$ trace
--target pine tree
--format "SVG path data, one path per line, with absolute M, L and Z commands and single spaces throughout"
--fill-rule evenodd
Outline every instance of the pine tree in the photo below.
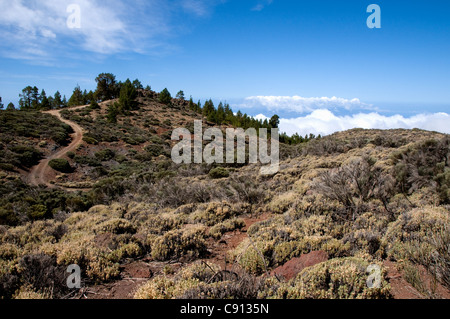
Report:
M 280 123 L 279 117 L 278 115 L 274 115 L 274 117 L 273 115 L 269 122 L 270 128 L 277 128 L 279 127 L 279 123 Z
M 185 100 L 185 96 L 183 91 L 181 90 L 177 93 L 176 98 L 181 100 Z
M 32 96 L 31 105 L 32 109 L 37 109 L 40 107 L 41 99 L 39 92 L 39 90 L 35 85 L 32 89 Z
M 91 90 L 85 95 L 85 99 L 84 103 L 86 104 L 90 104 L 94 102 L 96 102 L 95 95 L 93 91 Z
M 41 92 L 41 99 L 40 108 L 44 110 L 48 110 L 51 109 L 51 106 L 48 98 L 47 97 L 45 90 L 43 89 Z
M 107 119 L 109 123 L 117 123 L 117 118 L 119 111 L 119 107 L 117 103 L 114 103 L 108 107 L 107 114 Z
M 159 101 L 164 104 L 168 104 L 171 103 L 172 97 L 170 93 L 166 87 L 163 91 L 162 90 L 159 97 Z
M 4 107 L 4 104 L 2 102 L 2 97 L 0 97 L 0 109 L 1 111 Z
M 203 112 L 203 116 L 207 118 L 207 120 L 211 122 L 215 122 L 216 118 L 216 109 L 215 109 L 213 101 L 211 99 L 207 101 L 206 101 L 202 111 Z
M 63 104 L 63 102 L 61 98 L 61 95 L 59 91 L 57 91 L 54 96 L 52 107 L 52 109 L 58 109 L 62 108 Z
M 119 86 L 116 81 L 116 77 L 113 74 L 109 73 L 102 73 L 96 78 L 97 86 L 96 95 L 98 100 L 100 101 L 104 101 L 113 99 L 117 97 L 118 96 L 118 92 Z
M 137 105 L 135 100 L 137 97 L 137 92 L 135 87 L 128 78 L 124 84 L 123 84 L 120 92 L 119 103 L 119 113 L 124 113 L 131 110 L 135 109 L 136 105 Z
M 135 80 L 134 80 L 132 84 L 136 90 L 140 90 L 143 89 L 143 86 L 141 82 L 137 79 Z
M 7 111 L 14 111 L 15 109 L 15 107 L 13 103 L 11 101 L 6 108 Z
M 69 100 L 67 104 L 70 107 L 76 106 L 83 105 L 85 104 L 84 97 L 83 93 L 80 87 L 77 85 L 74 90 L 72 95 Z
M 65 95 L 64 94 L 63 99 L 61 105 L 62 108 L 64 108 L 68 107 L 68 103 Z
M 220 102 L 217 109 L 216 122 L 216 123 L 220 125 L 224 122 L 226 114 L 225 115 L 225 110 L 222 102 Z
M 32 105 L 32 93 L 33 89 L 31 86 L 27 86 L 27 87 L 23 89 L 21 94 L 19 94 L 20 99 L 19 100 L 19 104 L 21 109 L 23 110 L 27 110 L 31 109 Z

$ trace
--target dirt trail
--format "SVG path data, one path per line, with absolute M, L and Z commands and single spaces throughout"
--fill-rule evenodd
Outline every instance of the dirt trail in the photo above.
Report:
M 30 172 L 28 177 L 28 181 L 31 185 L 35 186 L 44 185 L 50 188 L 55 188 L 57 187 L 48 181 L 51 170 L 48 164 L 51 160 L 61 158 L 66 154 L 71 151 L 75 151 L 78 145 L 82 142 L 83 136 L 83 129 L 77 124 L 71 121 L 65 119 L 61 117 L 60 110 L 52 110 L 43 112 L 49 114 L 56 116 L 62 122 L 71 126 L 74 132 L 71 136 L 72 137 L 72 141 L 68 146 L 61 149 L 55 153 L 44 159 L 40 161 L 40 163 L 32 168 Z M 74 110 L 84 108 L 88 105 L 71 108 L 70 110 Z

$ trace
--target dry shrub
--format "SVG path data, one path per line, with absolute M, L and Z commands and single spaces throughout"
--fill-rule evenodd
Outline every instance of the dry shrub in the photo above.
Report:
M 327 171 L 316 180 L 314 186 L 315 189 L 329 199 L 336 200 L 343 204 L 352 215 L 353 221 L 361 211 L 366 203 L 371 199 L 379 199 L 387 210 L 390 197 L 393 195 L 393 190 L 394 182 L 391 176 L 383 172 L 381 167 L 375 166 L 376 160 L 364 155 L 361 159 L 357 159 L 346 165 L 338 169 Z
M 128 233 L 131 234 L 135 233 L 136 231 L 135 227 L 128 221 L 124 219 L 118 218 L 114 218 L 105 221 L 98 225 L 94 228 L 94 233 L 98 234 L 105 233 L 111 233 L 119 235 Z
M 217 190 L 216 183 L 215 181 L 189 181 L 189 186 L 187 186 L 187 181 L 179 178 L 163 179 L 154 186 L 152 191 L 155 195 L 155 198 L 158 204 L 162 207 L 177 207 L 188 204 L 197 203 L 206 203 L 215 199 L 220 199 L 224 197 L 223 193 Z
M 219 267 L 213 264 L 208 264 L 204 262 L 196 262 L 189 266 L 183 269 L 175 276 L 171 278 L 164 276 L 159 276 L 152 279 L 138 289 L 134 297 L 136 299 L 173 299 L 182 296 L 187 290 L 192 289 L 199 285 L 200 283 L 209 281 L 216 273 L 220 271 Z
M 383 257 L 384 251 L 382 245 L 382 238 L 385 233 L 389 223 L 389 217 L 371 212 L 366 212 L 358 217 L 352 225 L 352 229 L 343 238 L 343 243 L 350 243 L 350 250 L 352 254 L 356 254 L 358 252 L 363 252 L 373 256 Z
M 164 276 L 160 276 L 153 279 L 142 286 L 137 291 L 134 296 L 135 299 L 173 299 L 182 294 L 190 288 L 193 288 L 199 284 L 199 280 L 182 280 L 175 282 L 175 280 L 168 278 Z
M 47 292 L 48 293 L 42 292 L 36 292 L 36 291 L 33 287 L 33 286 L 28 285 L 24 285 L 17 291 L 16 292 L 12 298 L 12 299 L 21 300 L 39 300 L 50 299 L 51 295 Z
M 441 232 L 445 229 L 446 225 L 450 224 L 450 216 L 447 209 L 443 207 L 425 207 L 423 208 L 418 208 L 408 212 L 403 213 L 396 221 L 390 224 L 383 239 L 389 257 L 399 260 L 408 258 L 408 254 L 407 249 L 411 244 L 416 243 L 423 248 L 420 249 L 432 252 L 433 248 L 431 244 L 429 235 Z
M 333 257 L 346 256 L 350 248 L 350 244 L 346 244 L 340 239 L 343 235 L 344 229 L 341 225 L 335 224 L 330 216 L 320 215 L 322 216 L 312 215 L 308 217 L 293 213 L 288 213 L 253 225 L 248 230 L 248 234 L 253 238 L 255 242 L 270 244 L 263 247 L 270 248 L 264 252 L 268 266 L 272 267 L 286 262 L 295 257 L 317 250 L 323 250 Z M 249 263 L 240 265 L 249 271 L 254 271 L 253 266 Z M 258 260 L 256 254 L 254 254 L 254 259 Z M 242 251 L 243 247 L 237 247 Z M 247 251 L 244 256 L 249 254 Z M 251 253 L 248 257 L 252 257 Z
M 216 225 L 209 229 L 208 233 L 208 237 L 209 236 L 217 240 L 221 238 L 223 234 L 224 234 L 231 231 L 245 227 L 245 223 L 243 219 L 237 218 L 233 218 L 235 219 L 230 219 Z
M 58 266 L 56 262 L 56 258 L 42 254 L 38 255 L 27 255 L 22 258 L 19 263 L 19 271 L 22 282 L 26 289 L 20 292 L 24 298 L 27 293 L 34 292 L 35 296 L 42 295 L 40 296 L 48 295 L 48 297 L 56 297 L 54 298 L 62 297 L 64 293 L 66 293 L 68 289 L 66 285 L 66 268 L 63 266 Z M 32 294 L 28 297 L 32 297 L 33 293 Z
M 248 203 L 252 205 L 260 204 L 264 199 L 265 194 L 265 190 L 261 187 L 261 183 L 257 183 L 257 179 L 255 176 L 243 175 L 233 175 L 230 179 L 228 187 L 229 191 L 233 194 L 232 199 L 236 202 L 241 202 Z
M 391 297 L 389 283 L 384 279 L 385 271 L 381 266 L 381 288 L 368 288 L 367 283 L 368 276 L 367 269 L 369 262 L 361 259 L 350 257 L 352 258 L 343 258 L 333 259 L 305 269 L 293 279 L 288 287 L 283 287 L 276 292 L 278 298 L 299 299 L 383 299 Z
M 186 229 L 178 230 L 174 230 L 167 233 L 164 236 L 156 238 L 152 246 L 152 257 L 156 260 L 163 261 L 182 258 L 180 257 L 197 258 L 203 256 L 206 252 L 205 231 L 205 227 L 201 226 L 194 226 Z
M 259 241 L 255 242 L 251 239 L 247 238 L 235 249 L 229 252 L 227 259 L 239 265 L 245 272 L 253 274 L 258 275 L 262 274 L 267 271 L 270 264 L 270 261 L 273 250 L 273 243 L 266 241 Z
M 388 228 L 383 240 L 389 257 L 398 260 L 407 260 L 425 266 L 432 275 L 449 288 L 450 268 L 449 258 L 450 246 L 450 233 L 449 229 L 450 221 L 450 215 L 447 207 L 426 207 L 412 210 L 401 215 L 396 222 L 391 223 Z
M 298 200 L 299 200 L 299 196 L 297 193 L 293 192 L 289 192 L 278 195 L 274 198 L 266 205 L 265 210 L 272 213 L 277 214 L 282 214 L 286 212 L 295 205 Z
M 149 281 L 138 289 L 134 297 L 137 299 L 184 299 L 188 300 L 197 299 L 256 299 L 261 291 L 262 285 L 265 281 L 244 273 L 234 274 L 234 276 L 218 276 L 219 274 L 230 273 L 222 271 L 217 265 L 197 262 L 180 271 L 178 274 L 171 278 L 160 276 Z
M 446 204 L 450 203 L 449 191 L 450 185 L 450 169 L 449 165 L 450 147 L 450 137 L 447 136 L 438 140 L 434 139 L 430 139 L 416 143 L 403 150 L 394 153 L 391 158 L 395 166 L 394 172 L 399 190 L 405 193 L 411 194 L 425 187 L 432 187 L 439 196 L 441 203 Z
M 212 202 L 208 204 L 199 205 L 194 213 L 189 216 L 189 220 L 193 223 L 199 223 L 203 224 L 207 226 L 213 226 L 224 221 L 228 219 L 234 218 L 240 215 L 250 212 L 250 208 L 248 204 L 243 203 L 229 204 L 226 202 Z
M 256 299 L 262 287 L 261 283 L 265 281 L 250 275 L 239 276 L 237 280 L 218 282 L 210 284 L 202 283 L 186 290 L 182 295 L 178 296 L 179 299 L 232 299 L 243 300 Z

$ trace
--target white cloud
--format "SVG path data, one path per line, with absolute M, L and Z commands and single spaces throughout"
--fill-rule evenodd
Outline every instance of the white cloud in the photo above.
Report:
M 2 44 L 0 54 L 8 57 L 29 60 L 37 60 L 49 62 L 56 57 L 60 57 L 65 54 L 72 57 L 74 52 L 84 51 L 102 54 L 112 54 L 122 52 L 135 52 L 142 53 L 150 51 L 165 45 L 163 37 L 174 33 L 179 24 L 172 20 L 172 14 L 180 10 L 195 16 L 204 16 L 211 7 L 206 5 L 206 0 L 178 0 L 170 3 L 163 0 L 138 0 L 131 2 L 123 0 L 111 0 L 107 1 L 95 0 L 0 0 L 0 11 L 2 15 L 0 22 L 0 40 Z M 81 29 L 72 29 L 67 26 L 67 21 L 71 13 L 66 10 L 72 4 L 78 4 L 81 10 Z
M 271 119 L 262 114 L 259 114 L 253 117 L 257 120 L 261 120 L 263 121 Z
M 450 127 L 448 124 L 450 119 L 450 115 L 446 113 L 422 114 L 406 118 L 401 115 L 386 116 L 375 113 L 360 113 L 347 116 L 337 116 L 327 109 L 321 109 L 314 111 L 307 116 L 289 119 L 283 118 L 280 121 L 280 130 L 290 135 L 297 133 L 303 136 L 312 133 L 316 135 L 328 135 L 338 131 L 348 130 L 353 128 L 376 129 L 395 129 L 400 128 L 409 129 L 418 128 L 426 130 L 435 131 L 450 134 Z
M 286 111 L 300 113 L 304 113 L 313 111 L 317 109 L 343 109 L 347 110 L 358 109 L 368 109 L 373 108 L 371 105 L 363 103 L 358 98 L 349 99 L 334 97 L 315 97 L 309 98 L 298 96 L 252 96 L 245 99 L 244 103 L 238 107 L 249 108 L 263 107 L 271 111 Z
M 51 51 L 55 49 L 51 45 L 53 40 L 68 37 L 80 43 L 83 48 L 92 52 L 103 53 L 109 50 L 115 52 L 123 46 L 123 41 L 126 35 L 126 30 L 125 26 L 114 9 L 118 7 L 117 1 L 109 1 L 107 5 L 103 4 L 98 1 L 78 0 L 77 4 L 81 7 L 81 17 L 82 25 L 81 29 L 69 29 L 66 22 L 71 13 L 67 13 L 67 7 L 74 1 L 70 0 L 44 0 L 38 1 L 13 0 L 0 2 L 0 11 L 2 15 L 0 22 L 2 29 L 2 40 L 8 44 L 2 50 L 18 51 L 23 54 L 32 56 L 34 55 L 42 57 L 41 51 Z M 41 50 L 29 51 L 30 47 Z

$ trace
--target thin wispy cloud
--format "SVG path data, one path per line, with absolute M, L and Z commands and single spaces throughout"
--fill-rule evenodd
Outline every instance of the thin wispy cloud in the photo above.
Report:
M 163 38 L 176 32 L 175 24 L 171 19 L 171 15 L 176 11 L 181 11 L 194 16 L 205 16 L 210 8 L 206 0 L 184 0 L 167 2 L 162 0 L 138 0 L 131 3 L 123 0 L 110 0 L 106 2 L 98 0 L 0 0 L 0 11 L 2 15 L 0 22 L 0 39 L 3 43 L 0 54 L 5 57 L 34 61 L 41 64 L 52 63 L 56 58 L 70 56 L 73 51 L 107 55 L 125 52 L 150 53 L 165 45 Z M 69 28 L 67 24 L 68 17 L 72 14 L 66 10 L 72 3 L 80 7 L 81 28 Z
M 182 8 L 189 13 L 192 13 L 198 16 L 203 16 L 207 15 L 209 11 L 208 6 L 208 5 L 205 1 L 197 0 L 182 0 L 181 3 Z
M 450 119 L 450 115 L 446 113 L 420 114 L 410 117 L 405 117 L 401 115 L 385 116 L 374 112 L 370 113 L 360 113 L 347 116 L 338 116 L 326 109 L 314 110 L 311 114 L 302 117 L 294 118 L 284 118 L 280 119 L 280 130 L 290 135 L 297 133 L 303 136 L 310 133 L 317 134 L 328 135 L 338 131 L 342 131 L 355 128 L 372 129 L 396 129 L 400 128 L 407 129 L 411 129 L 416 128 L 450 134 L 450 127 L 448 124 Z
M 272 4 L 273 0 L 267 0 L 263 1 L 260 1 L 250 10 L 255 11 L 261 11 L 271 4 Z
M 300 114 L 310 112 L 319 109 L 341 109 L 345 110 L 366 109 L 374 109 L 372 105 L 361 102 L 358 98 L 350 99 L 335 97 L 315 97 L 287 96 L 253 96 L 251 97 L 247 97 L 239 107 L 244 108 L 264 108 L 269 111 L 276 112 L 285 111 L 298 113 Z

